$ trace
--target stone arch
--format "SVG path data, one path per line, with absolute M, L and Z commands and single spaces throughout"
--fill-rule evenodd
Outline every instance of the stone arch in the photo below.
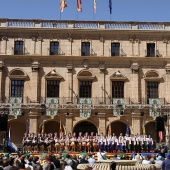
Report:
M 118 120 L 114 121 L 112 121 L 111 124 L 111 134 L 116 133 L 114 134 L 118 137 L 120 134 L 121 132 L 124 136 L 126 133 L 126 121 Z M 107 129 L 107 133 L 108 132 L 109 124 L 106 129 Z M 130 125 L 129 126 L 129 132 L 131 132 Z
M 60 122 L 56 120 L 52 119 L 48 120 L 46 120 L 39 125 L 39 130 L 38 130 L 40 134 L 42 131 L 42 126 L 44 122 L 44 133 L 53 133 L 53 135 L 56 131 L 57 132 L 59 136 L 60 128 Z M 61 124 L 62 131 L 65 135 L 65 127 L 64 129 L 62 122 Z
M 26 133 L 26 122 L 22 121 L 23 120 L 11 119 L 13 120 L 9 120 L 8 123 L 10 124 L 11 128 L 10 134 L 11 138 L 11 140 L 14 144 L 19 145 L 23 144 L 22 143 L 22 141 L 25 131 Z
M 79 132 L 82 132 L 83 134 L 87 132 L 90 134 L 92 132 L 94 132 L 94 134 L 98 133 L 98 128 L 94 122 L 89 120 L 82 120 L 78 122 L 74 125 L 73 130 L 74 133 L 75 131 L 77 136 Z

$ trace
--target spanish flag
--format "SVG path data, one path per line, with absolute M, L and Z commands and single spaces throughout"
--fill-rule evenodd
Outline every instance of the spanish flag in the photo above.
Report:
M 142 129 L 143 135 L 146 135 L 145 124 L 145 120 L 143 119 Z
M 44 133 L 45 128 L 44 123 L 44 122 L 43 120 L 42 129 L 41 133 Z
M 60 139 L 62 134 L 62 130 L 61 119 L 60 121 L 60 127 L 59 131 L 60 137 Z
M 81 0 L 77 0 L 77 11 L 82 12 L 82 6 L 81 8 L 82 1 Z
M 67 6 L 66 0 L 60 0 L 60 12 L 63 12 L 64 8 L 68 7 Z

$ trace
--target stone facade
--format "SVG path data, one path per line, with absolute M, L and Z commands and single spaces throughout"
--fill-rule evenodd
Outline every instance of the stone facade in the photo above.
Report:
M 144 119 L 147 133 L 152 135 L 155 141 L 157 139 L 155 125 L 155 120 L 156 116 L 150 116 L 149 111 L 149 103 L 146 102 L 147 98 L 147 82 L 158 82 L 158 98 L 161 102 L 161 111 L 158 113 L 163 116 L 169 113 L 170 93 L 170 51 L 169 47 L 170 23 L 139 23 L 132 22 L 125 23 L 113 22 L 57 21 L 27 20 L 16 20 L 0 19 L 0 83 L 0 90 L 1 112 L 4 113 L 4 107 L 7 112 L 10 108 L 11 86 L 11 80 L 24 80 L 23 100 L 21 104 L 21 114 L 17 115 L 9 114 L 8 121 L 12 128 L 11 133 L 12 140 L 17 144 L 21 143 L 22 137 L 26 129 L 26 122 L 29 121 L 29 129 L 30 133 L 37 133 L 41 132 L 42 124 L 45 123 L 45 132 L 50 132 L 59 131 L 60 121 L 62 125 L 62 129 L 65 134 L 73 133 L 76 127 L 79 128 L 79 124 L 86 122 L 85 128 L 92 124 L 95 127 L 98 134 L 107 134 L 107 128 L 111 122 L 111 133 L 115 132 L 118 135 L 121 131 L 125 132 L 127 121 L 132 134 L 142 134 L 142 124 Z M 47 80 L 59 80 L 59 101 L 57 115 L 46 115 L 46 109 L 42 108 L 46 104 L 47 92 Z M 80 105 L 79 101 L 80 95 L 80 81 L 92 81 L 91 92 L 91 97 L 92 101 L 91 108 L 91 116 L 88 118 L 84 117 L 80 117 Z M 123 116 L 119 115 L 113 115 L 114 108 L 113 103 L 112 82 L 119 81 L 124 82 L 124 95 L 123 99 L 125 103 Z M 23 54 L 19 55 L 14 54 L 15 46 L 15 41 L 19 41 L 23 42 L 24 49 Z M 56 55 L 50 55 L 50 42 L 59 42 L 59 53 Z M 119 43 L 120 47 L 119 56 L 111 56 L 111 43 Z M 90 47 L 89 55 L 82 56 L 82 42 L 90 42 Z M 156 56 L 150 57 L 146 57 L 148 43 L 155 45 L 154 52 Z M 169 116 L 168 120 L 165 124 L 164 140 L 168 141 L 169 123 Z M 95 129 L 91 128 L 86 130 L 92 131 Z M 141 112 L 144 112 L 143 117 Z

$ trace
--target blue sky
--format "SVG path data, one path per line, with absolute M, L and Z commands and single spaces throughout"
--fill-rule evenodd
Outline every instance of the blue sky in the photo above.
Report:
M 165 22 L 170 22 L 170 0 L 112 0 L 112 10 L 111 21 L 148 21 L 152 22 L 156 21 Z M 59 20 L 60 18 L 59 4 L 59 0 L 0 0 L 0 4 L 1 8 L 0 13 L 0 18 L 21 19 L 52 19 Z M 93 16 L 93 0 L 82 0 L 82 6 L 83 12 L 77 12 L 76 7 L 76 0 L 67 0 L 68 7 L 64 9 L 64 11 L 61 15 L 61 20 L 101 20 L 103 21 L 110 20 L 110 16 L 108 4 L 109 4 L 109 0 L 97 0 L 97 12 Z

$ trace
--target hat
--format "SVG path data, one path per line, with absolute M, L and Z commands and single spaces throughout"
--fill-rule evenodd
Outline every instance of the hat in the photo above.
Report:
M 158 156 L 157 159 L 157 160 L 161 160 L 162 158 L 162 156 Z M 170 154 L 169 153 L 169 155 L 170 155 Z

